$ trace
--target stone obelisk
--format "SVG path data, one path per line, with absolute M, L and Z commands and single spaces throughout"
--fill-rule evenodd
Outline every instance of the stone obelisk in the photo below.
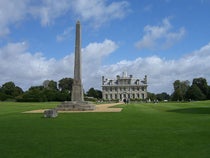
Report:
M 83 92 L 82 79 L 82 74 L 81 70 L 82 66 L 81 59 L 81 26 L 79 21 L 78 20 L 76 24 L 76 28 L 75 47 L 75 52 L 74 75 L 74 79 L 72 89 L 71 101 L 66 101 L 64 102 L 60 105 L 58 105 L 57 110 L 62 111 L 77 111 L 94 110 L 95 108 L 95 106 L 85 101 L 84 100 Z
M 71 100 L 74 101 L 84 101 L 83 93 L 83 89 L 81 77 L 82 77 L 81 74 L 81 28 L 80 23 L 81 22 L 77 21 L 76 25 L 76 29 L 75 46 L 75 52 L 74 75 L 74 80 L 72 88 L 72 93 Z

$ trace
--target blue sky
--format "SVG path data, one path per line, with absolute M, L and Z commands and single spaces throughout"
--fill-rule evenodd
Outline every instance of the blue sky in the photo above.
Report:
M 87 90 L 91 87 L 100 89 L 102 75 L 109 78 L 113 78 L 125 71 L 135 77 L 142 78 L 147 74 L 149 83 L 148 90 L 155 93 L 164 92 L 173 93 L 173 87 L 172 85 L 175 80 L 191 80 L 197 77 L 205 77 L 210 83 L 210 74 L 209 70 L 210 66 L 210 23 L 209 19 L 210 15 L 210 0 L 129 0 L 76 0 L 22 0 L 18 1 L 14 0 L 0 0 L 0 84 L 10 81 L 14 81 L 16 85 L 26 89 L 32 86 L 41 85 L 44 80 L 48 79 L 57 81 L 64 77 L 73 77 L 74 42 L 75 36 L 75 24 L 77 20 L 80 20 L 82 27 L 83 79 L 84 88 Z

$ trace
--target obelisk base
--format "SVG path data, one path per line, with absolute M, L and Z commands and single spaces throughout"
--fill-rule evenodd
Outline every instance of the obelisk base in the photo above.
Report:
M 64 102 L 63 102 L 59 105 L 58 105 L 56 109 L 59 111 L 90 111 L 95 109 L 95 105 L 91 104 L 87 103 L 89 102 L 83 101 L 66 101 Z

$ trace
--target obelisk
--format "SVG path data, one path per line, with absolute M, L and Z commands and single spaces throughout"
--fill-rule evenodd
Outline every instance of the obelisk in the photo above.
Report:
M 72 92 L 71 99 L 73 101 L 84 101 L 83 92 L 82 80 L 81 77 L 82 79 L 81 72 L 81 26 L 79 21 L 77 21 L 76 25 L 76 29 L 75 46 L 75 52 L 74 75 L 74 80 L 72 88 Z
M 77 21 L 76 25 L 76 29 L 75 46 L 75 52 L 74 71 L 74 79 L 72 87 L 71 101 L 65 101 L 59 105 L 57 106 L 56 110 L 61 111 L 79 111 L 94 110 L 96 106 L 85 101 L 84 100 L 83 91 L 81 69 L 82 65 L 81 58 L 81 26 L 79 21 Z

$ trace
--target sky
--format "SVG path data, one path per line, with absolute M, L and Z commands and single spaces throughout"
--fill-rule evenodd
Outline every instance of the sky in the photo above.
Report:
M 18 86 L 26 90 L 32 86 L 39 86 L 46 80 L 53 80 L 58 82 L 62 78 L 69 77 L 73 78 L 74 55 L 75 43 L 75 26 L 78 19 L 81 24 L 82 30 L 82 78 L 85 91 L 92 87 L 101 90 L 101 77 L 110 78 L 114 79 L 123 72 L 127 72 L 128 76 L 132 73 L 133 77 L 143 79 L 146 74 L 148 77 L 148 91 L 154 93 L 159 93 L 166 92 L 170 94 L 173 92 L 173 82 L 176 80 L 188 80 L 192 82 L 193 78 L 204 77 L 210 85 L 210 0 L 101 0 L 58 0 L 0 0 L 0 85 L 10 81 L 14 82 Z

